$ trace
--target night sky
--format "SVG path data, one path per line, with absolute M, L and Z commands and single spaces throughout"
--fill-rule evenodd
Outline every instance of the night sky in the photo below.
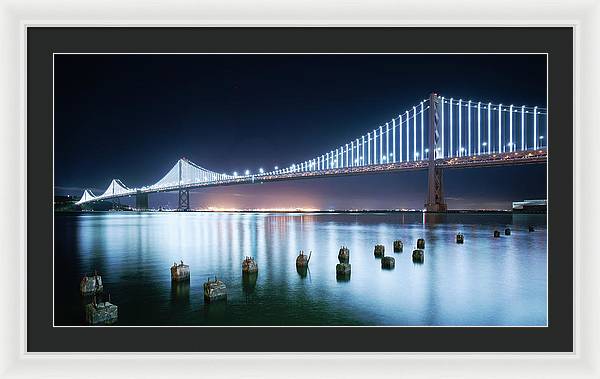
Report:
M 85 187 L 97 194 L 102 193 L 113 178 L 118 178 L 131 188 L 156 183 L 182 156 L 212 171 L 231 173 L 285 166 L 314 157 L 364 134 L 426 98 L 433 90 L 445 96 L 485 102 L 546 106 L 546 55 L 55 55 L 55 194 L 81 195 Z M 404 172 L 205 189 L 191 194 L 192 207 L 282 208 L 369 209 L 422 208 L 427 190 L 426 172 Z M 450 170 L 444 172 L 445 196 L 450 209 L 510 209 L 512 201 L 546 197 L 546 165 Z M 176 194 L 150 195 L 150 206 L 176 206 Z

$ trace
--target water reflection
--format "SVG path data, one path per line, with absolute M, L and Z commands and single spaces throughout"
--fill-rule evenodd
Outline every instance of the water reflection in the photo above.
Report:
M 307 276 L 308 271 L 308 267 L 306 267 L 296 266 L 296 270 L 298 274 L 301 278 L 306 278 Z
M 82 323 L 78 285 L 82 275 L 97 270 L 102 274 L 105 288 L 119 307 L 119 325 L 546 325 L 546 246 L 546 215 L 474 214 L 424 215 L 420 213 L 362 214 L 162 213 L 142 213 L 108 212 L 71 215 L 57 214 L 55 220 L 55 320 L 57 325 L 78 325 Z M 216 276 L 228 286 L 227 302 L 204 304 L 202 283 L 208 278 Z M 392 255 L 394 239 L 404 241 L 405 254 L 395 254 L 395 270 L 381 270 L 381 260 L 374 258 L 374 245 L 383 244 L 387 255 Z M 348 246 L 351 252 L 352 277 L 339 277 L 335 272 L 340 246 Z M 169 268 L 173 262 L 182 260 L 190 266 L 191 278 L 188 283 L 171 283 Z M 260 266 L 260 277 L 242 277 L 240 264 L 245 256 L 255 257 Z M 413 261 L 412 254 L 418 238 L 425 238 L 424 261 Z M 299 250 L 312 253 L 309 269 L 295 266 Z M 493 230 L 511 229 L 512 235 L 493 238 Z M 455 244 L 458 231 L 465 234 L 464 244 Z M 534 225 L 535 232 L 528 232 L 528 225 Z
M 258 273 L 243 273 L 242 276 L 242 286 L 245 294 L 249 295 L 253 292 L 256 286 L 258 275 Z
M 185 281 L 181 282 L 172 281 L 171 286 L 171 303 L 176 304 L 174 303 L 186 305 L 190 303 L 190 285 L 189 281 Z

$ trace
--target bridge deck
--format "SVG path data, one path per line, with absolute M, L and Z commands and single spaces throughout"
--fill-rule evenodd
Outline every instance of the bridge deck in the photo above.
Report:
M 294 180 L 379 173 L 387 172 L 425 170 L 430 166 L 427 160 L 422 161 L 398 162 L 394 163 L 338 168 L 315 171 L 300 171 L 281 174 L 270 174 L 243 176 L 211 182 L 186 184 L 179 186 L 171 186 L 158 189 L 152 188 L 133 189 L 123 194 L 103 196 L 98 196 L 89 202 L 133 196 L 139 193 L 145 194 L 152 193 L 177 191 L 181 189 L 195 189 L 212 187 Z M 504 153 L 500 153 L 462 157 L 455 157 L 436 160 L 436 166 L 446 169 L 452 169 L 486 167 L 514 165 L 543 163 L 547 162 L 547 149 L 543 149 Z

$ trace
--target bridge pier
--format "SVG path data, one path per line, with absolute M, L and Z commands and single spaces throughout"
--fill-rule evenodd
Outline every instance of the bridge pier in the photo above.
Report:
M 139 210 L 148 210 L 149 206 L 147 205 L 149 204 L 148 199 L 148 194 L 146 193 L 142 193 L 139 191 L 137 191 L 136 196 L 136 209 Z
M 119 209 L 121 204 L 120 202 L 120 198 L 117 197 L 112 199 L 112 209 L 117 210 Z
M 439 121 L 438 106 L 439 106 L 437 94 L 433 93 L 430 96 L 429 125 L 429 146 L 428 169 L 428 191 L 427 200 L 425 204 L 425 208 L 426 212 L 447 212 L 447 205 L 444 200 L 443 193 L 443 172 L 441 168 L 436 166 L 437 141 L 438 137 L 437 129 Z
M 435 165 L 430 163 L 428 175 L 428 194 L 427 203 L 425 204 L 425 208 L 427 212 L 447 212 L 447 205 L 444 201 L 443 192 L 443 170 Z
M 187 211 L 190 209 L 189 196 L 189 189 L 179 189 L 179 197 L 178 210 L 181 211 Z

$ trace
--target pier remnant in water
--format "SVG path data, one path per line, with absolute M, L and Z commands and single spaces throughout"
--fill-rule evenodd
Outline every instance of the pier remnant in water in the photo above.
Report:
M 425 247 L 425 240 L 421 238 L 420 237 L 417 241 L 417 249 L 424 249 Z
M 528 230 L 529 232 L 533 232 L 535 231 L 534 226 L 530 225 L 528 226 Z
M 247 274 L 253 273 L 257 273 L 258 271 L 258 266 L 253 257 L 249 257 L 247 255 L 242 263 L 242 273 Z
M 504 234 L 508 236 L 511 235 L 511 230 L 510 228 L 506 228 L 504 232 Z
M 112 324 L 116 322 L 118 318 L 118 307 L 114 304 L 110 303 L 109 301 L 105 302 L 96 302 L 95 296 L 93 302 L 85 306 L 85 312 L 86 322 L 91 325 L 95 325 L 102 324 L 107 325 Z
M 384 256 L 381 261 L 381 265 L 382 269 L 393 269 L 395 266 L 395 260 L 393 257 L 389 256 Z
M 395 240 L 393 243 L 393 251 L 396 252 L 403 252 L 403 242 L 400 240 Z
M 376 258 L 380 258 L 384 256 L 385 252 L 385 248 L 384 245 L 378 244 L 379 245 L 375 245 L 374 251 L 374 255 Z
M 341 277 L 346 277 L 350 276 L 351 272 L 351 264 L 344 262 L 343 262 L 336 265 L 336 275 L 338 278 Z
M 463 244 L 464 242 L 464 235 L 462 233 L 458 233 L 456 236 L 456 243 L 459 244 Z
M 339 262 L 342 263 L 348 263 L 349 261 L 349 250 L 347 247 L 343 246 L 342 246 L 339 251 L 338 258 Z
M 412 258 L 413 262 L 418 262 L 422 263 L 424 260 L 424 251 L 420 249 L 415 249 L 414 251 L 413 249 Z
M 227 290 L 226 286 L 223 281 L 219 280 L 216 276 L 213 282 L 209 277 L 203 285 L 204 291 L 204 298 L 206 302 L 212 302 L 220 300 L 227 300 Z
M 311 257 L 312 251 L 309 252 L 309 256 L 306 256 L 303 251 L 304 250 L 301 250 L 296 260 L 296 267 L 308 267 L 309 262 Z
M 494 230 L 494 235 L 493 233 L 494 238 L 499 238 L 500 236 L 500 232 L 498 230 Z
M 84 276 L 80 283 L 80 291 L 81 295 L 92 295 L 103 291 L 103 284 L 101 276 L 95 271 L 93 276 Z
M 190 278 L 190 274 L 189 265 L 187 265 L 183 264 L 183 261 L 181 261 L 178 265 L 175 261 L 171 267 L 171 275 L 172 281 L 182 281 L 189 280 Z

